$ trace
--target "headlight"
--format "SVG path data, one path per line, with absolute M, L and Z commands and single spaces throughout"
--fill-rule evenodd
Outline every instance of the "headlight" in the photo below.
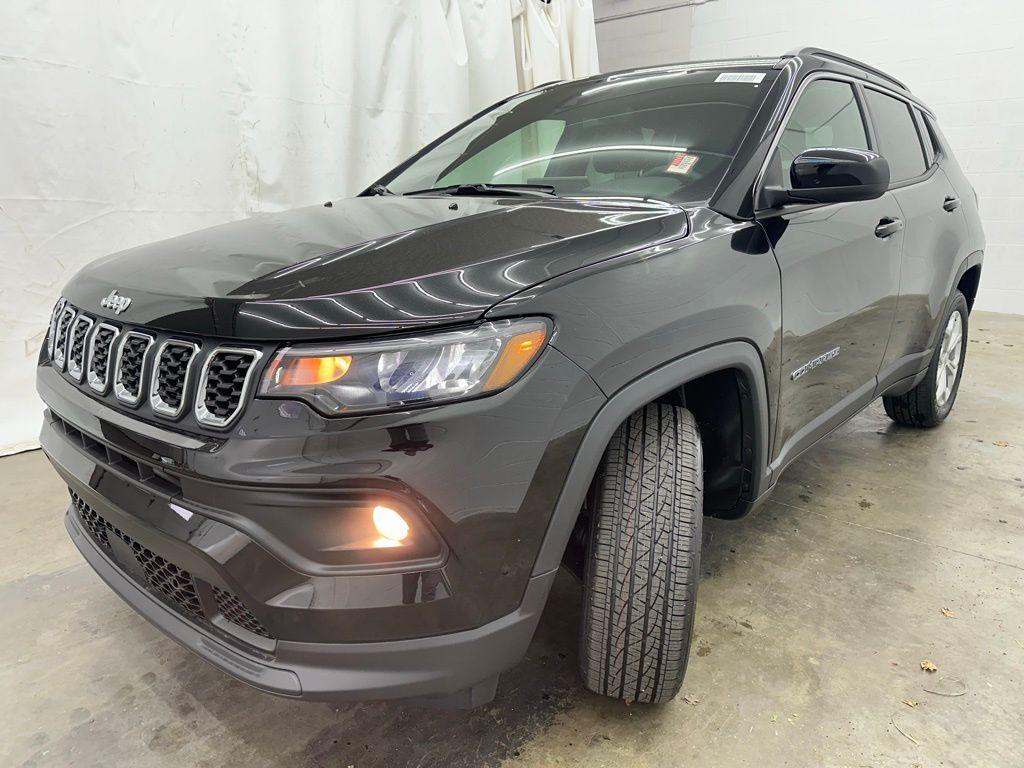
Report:
M 452 401 L 500 391 L 518 379 L 538 356 L 549 336 L 549 325 L 543 318 L 485 323 L 472 329 L 374 343 L 331 346 L 292 346 L 278 353 L 265 374 L 259 394 L 264 397 L 279 397 L 305 400 L 326 416 Z

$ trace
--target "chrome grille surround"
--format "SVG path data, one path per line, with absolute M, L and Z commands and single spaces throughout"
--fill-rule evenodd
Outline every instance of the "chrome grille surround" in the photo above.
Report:
M 86 356 L 86 351 L 91 339 L 91 332 L 94 322 L 92 318 L 80 313 L 72 324 L 67 343 L 68 348 L 67 359 L 67 373 L 78 382 L 82 381 L 85 368 Z
M 113 384 L 114 394 L 118 400 L 129 405 L 135 406 L 141 401 L 143 393 L 147 358 L 155 339 L 150 335 L 136 331 L 129 331 L 122 336 L 117 348 L 116 361 Z M 139 338 L 145 342 L 144 348 L 138 353 L 141 358 L 138 363 L 138 369 L 135 373 L 138 377 L 136 391 L 132 392 L 130 386 L 123 383 L 126 345 Z
M 169 339 L 161 343 L 154 356 L 150 381 L 150 405 L 156 414 L 175 419 L 184 411 L 191 378 L 191 372 L 200 348 L 196 343 L 175 339 Z M 163 370 L 165 361 L 163 356 L 175 347 L 189 352 L 188 358 L 184 365 L 185 371 L 180 377 L 180 385 L 175 382 L 173 389 L 180 388 L 177 405 L 166 398 L 170 375 Z
M 91 396 L 112 406 L 130 408 L 142 419 L 168 419 L 180 423 L 183 429 L 220 431 L 228 428 L 241 417 L 256 389 L 264 358 L 277 348 L 277 344 L 241 341 L 237 344 L 206 337 L 183 338 L 164 330 L 126 324 L 79 310 L 62 296 L 53 308 L 40 360 Z M 46 353 L 52 348 L 48 361 Z
M 51 314 L 47 339 L 47 352 L 50 359 L 53 360 L 54 353 L 56 332 L 58 321 L 66 304 L 66 300 L 61 296 L 55 304 Z
M 195 417 L 201 424 L 222 429 L 228 427 L 237 418 L 244 408 L 254 375 L 263 352 L 257 349 L 228 346 L 218 346 L 207 355 L 202 368 L 195 404 Z M 221 356 L 238 355 L 251 358 L 243 376 L 237 397 L 231 397 L 238 400 L 230 412 L 222 416 L 215 413 L 208 405 L 211 367 Z
M 105 393 L 109 385 L 114 361 L 119 328 L 108 323 L 101 322 L 94 327 L 89 345 L 86 366 L 86 379 L 91 389 L 101 394 Z M 97 372 L 101 367 L 103 372 Z M 103 341 L 109 337 L 109 341 Z
M 64 369 L 67 358 L 67 345 L 71 325 L 76 314 L 75 309 L 66 303 L 56 324 L 55 332 L 54 351 L 52 358 L 54 365 L 60 370 Z

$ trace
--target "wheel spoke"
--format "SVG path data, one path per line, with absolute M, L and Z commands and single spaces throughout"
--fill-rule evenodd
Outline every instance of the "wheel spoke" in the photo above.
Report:
M 950 347 L 948 354 L 948 358 L 958 364 L 960 355 L 961 345 L 960 341 L 958 341 Z
M 951 395 L 957 379 L 964 335 L 962 319 L 959 312 L 955 311 L 950 315 L 943 333 L 939 351 L 935 385 L 935 395 L 937 404 L 941 407 L 945 405 Z

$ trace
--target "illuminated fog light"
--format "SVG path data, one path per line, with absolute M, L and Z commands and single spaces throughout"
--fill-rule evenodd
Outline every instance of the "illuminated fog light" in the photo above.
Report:
M 396 546 L 408 536 L 410 529 L 409 525 L 397 511 L 385 506 L 378 506 L 373 509 L 372 518 L 378 533 L 384 538 L 375 544 L 383 547 Z

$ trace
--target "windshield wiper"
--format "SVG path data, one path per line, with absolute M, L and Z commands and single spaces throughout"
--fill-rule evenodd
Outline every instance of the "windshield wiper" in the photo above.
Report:
M 394 195 L 395 193 L 390 190 L 385 186 L 381 184 L 374 184 L 365 191 L 364 195 L 369 196 L 383 196 Z
M 552 185 L 536 184 L 503 184 L 469 183 L 433 188 L 417 190 L 404 193 L 404 195 L 439 194 L 457 196 L 557 196 L 555 189 Z

